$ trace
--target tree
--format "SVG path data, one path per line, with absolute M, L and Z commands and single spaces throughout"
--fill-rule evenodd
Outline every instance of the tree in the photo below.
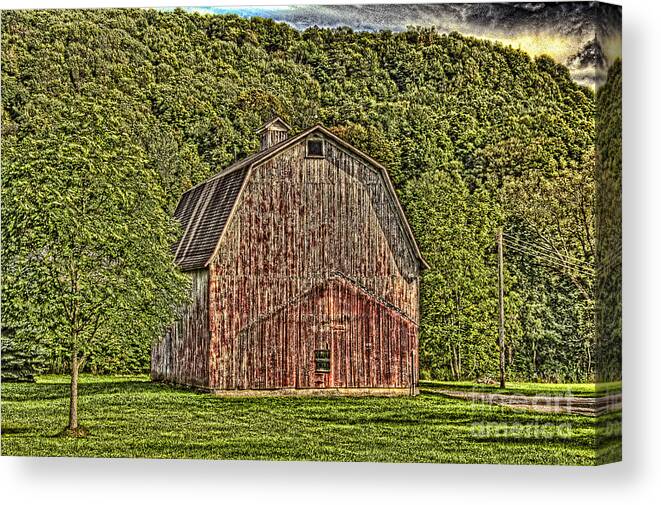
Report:
M 594 288 L 595 268 L 594 199 L 595 195 L 593 150 L 587 150 L 579 165 L 552 175 L 545 175 L 539 171 L 533 171 L 514 177 L 510 176 L 505 179 L 501 193 L 507 221 L 505 241 L 510 270 L 514 273 L 514 288 L 523 300 L 518 309 L 521 336 L 514 351 L 518 354 L 514 368 L 530 377 L 551 380 L 587 380 L 594 371 Z
M 596 139 L 597 154 L 596 175 L 597 194 L 596 217 L 597 251 L 596 302 L 596 323 L 598 335 L 597 358 L 597 381 L 621 380 L 622 348 L 622 61 L 617 59 L 609 70 L 606 82 L 597 92 L 597 107 L 598 127 Z
M 523 247 L 532 243 L 539 252 L 539 257 L 548 258 L 548 264 L 552 266 L 574 284 L 576 288 L 586 300 L 592 300 L 594 295 L 592 291 L 595 250 L 594 235 L 594 161 L 593 150 L 586 153 L 579 169 L 567 170 L 560 175 L 545 177 L 537 172 L 530 172 L 517 178 L 509 178 L 503 191 L 510 221 L 518 230 L 519 236 L 511 237 L 513 242 L 517 241 Z
M 170 249 L 178 230 L 167 209 L 167 202 L 156 171 L 150 167 L 142 148 L 134 142 L 133 128 L 140 120 L 125 111 L 121 102 L 68 98 L 61 100 L 45 100 L 43 109 L 33 109 L 33 120 L 23 125 L 26 134 L 7 138 L 3 147 L 3 199 L 2 234 L 4 275 L 3 286 L 3 323 L 15 329 L 17 333 L 37 336 L 67 353 L 71 377 L 68 431 L 75 435 L 81 433 L 78 417 L 78 372 L 92 352 L 108 340 L 120 342 L 127 336 L 121 327 L 128 320 L 141 338 L 153 338 L 174 318 L 176 307 L 185 300 L 186 278 L 175 267 Z
M 491 375 L 497 370 L 498 351 L 496 344 L 497 277 L 494 244 L 498 213 L 487 191 L 479 190 L 471 193 L 459 174 L 440 171 L 431 171 L 407 185 L 404 191 L 404 200 L 409 218 L 423 255 L 430 266 L 424 275 L 421 291 L 421 358 L 425 364 L 439 375 L 444 375 L 443 370 L 450 370 L 448 376 L 455 380 Z

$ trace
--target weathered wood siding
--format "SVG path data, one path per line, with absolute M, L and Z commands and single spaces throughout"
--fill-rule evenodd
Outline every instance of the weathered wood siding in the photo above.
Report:
M 153 380 L 157 380 L 202 387 L 209 387 L 209 349 L 210 339 L 209 326 L 208 269 L 202 269 L 188 272 L 191 279 L 191 303 L 183 308 L 180 319 L 166 331 L 166 335 L 152 346 L 151 375 Z
M 416 382 L 419 263 L 404 231 L 393 200 L 379 171 L 327 140 L 325 158 L 305 158 L 305 141 L 293 146 L 269 161 L 253 169 L 222 238 L 218 252 L 210 264 L 210 387 L 218 389 L 348 387 L 410 387 L 411 381 Z M 324 374 L 314 373 L 314 349 L 331 349 L 332 371 Z
M 293 302 L 266 315 L 239 333 L 234 367 L 237 389 L 314 388 L 405 388 L 409 386 L 412 372 L 411 364 L 416 358 L 416 324 L 394 308 L 378 300 L 358 286 L 341 277 L 335 277 L 319 284 Z M 330 372 L 315 372 L 314 350 L 330 350 L 331 365 Z

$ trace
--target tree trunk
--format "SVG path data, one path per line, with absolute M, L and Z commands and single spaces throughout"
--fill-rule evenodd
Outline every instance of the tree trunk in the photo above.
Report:
M 461 374 L 461 370 L 459 368 L 459 361 L 457 358 L 457 348 L 453 345 L 451 345 L 450 348 L 452 351 L 452 375 L 454 376 L 454 380 L 459 380 L 460 374 Z
M 457 350 L 457 365 L 458 375 L 460 379 L 463 375 L 462 364 L 461 345 L 458 345 Z
M 454 365 L 454 361 L 451 349 L 451 346 L 447 346 L 449 347 L 449 363 L 453 380 L 456 380 L 456 374 Z
M 77 409 L 78 405 L 78 372 L 79 366 L 78 362 L 77 349 L 73 348 L 71 355 L 71 369 L 70 392 L 70 402 L 69 423 L 68 430 L 74 431 L 78 429 L 78 413 Z
M 503 252 L 503 234 L 502 229 L 499 229 L 497 238 L 498 260 L 498 281 L 499 303 L 499 331 L 498 340 L 499 354 L 500 388 L 505 388 L 506 384 L 505 379 L 505 326 L 504 303 L 504 275 Z

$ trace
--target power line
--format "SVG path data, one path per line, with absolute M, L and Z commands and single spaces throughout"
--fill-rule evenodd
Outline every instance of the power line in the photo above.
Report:
M 581 267 L 586 266 L 585 263 L 562 254 L 555 250 L 548 248 L 532 243 L 518 239 L 508 238 L 507 240 L 520 246 L 528 248 L 550 256 L 557 259 L 567 263 L 574 264 Z
M 539 250 L 541 252 L 551 256 L 566 263 L 574 264 L 579 267 L 591 269 L 592 267 L 579 260 L 566 256 L 550 248 L 539 245 L 525 240 L 520 238 L 504 234 L 507 238 L 507 240 L 518 242 L 518 245 L 524 247 L 528 247 Z
M 533 254 L 531 254 L 527 251 L 522 250 L 514 248 L 510 246 L 511 249 L 515 250 L 520 253 L 529 255 L 539 264 L 550 268 L 554 268 L 565 271 L 592 277 L 596 274 L 590 271 L 582 270 L 576 267 L 551 260 L 546 257 L 541 256 Z
M 595 273 L 580 269 L 564 264 L 552 261 L 547 258 L 533 255 L 531 255 L 531 259 L 538 264 L 545 267 L 549 268 L 553 268 L 562 271 L 589 277 L 591 278 L 594 277 Z M 519 250 L 515 250 L 520 253 L 526 254 L 526 252 Z
M 509 241 L 506 241 L 507 245 L 511 248 L 521 253 L 529 255 L 558 267 L 560 267 L 587 275 L 593 275 L 594 272 L 584 267 L 574 264 L 567 263 L 557 258 L 519 245 Z
M 586 267 L 562 261 L 562 260 L 550 255 L 539 252 L 511 242 L 507 242 L 509 247 L 522 253 L 533 256 L 558 266 L 569 269 L 575 270 L 583 273 L 592 275 L 594 273 Z
M 567 256 L 561 254 L 556 250 L 549 247 L 540 245 L 515 236 L 507 235 L 508 239 L 519 243 L 524 246 L 526 246 L 537 249 L 541 251 L 564 259 L 570 262 L 578 262 L 575 260 Z
M 524 249 L 528 247 L 534 251 L 524 251 L 531 254 L 536 254 L 538 250 L 542 255 L 550 256 L 569 268 L 575 267 L 587 273 L 591 273 L 608 268 L 622 258 L 622 242 L 614 249 L 594 267 L 585 264 L 581 264 L 580 261 L 571 258 L 561 254 L 549 248 L 507 234 L 502 234 L 506 237 L 506 240 L 510 246 L 516 245 Z
M 566 256 L 554 250 L 548 249 L 520 239 L 511 238 L 513 239 L 507 239 L 510 246 L 515 245 L 520 247 L 530 254 L 538 254 L 547 258 L 563 264 L 564 265 L 570 267 L 574 267 L 591 273 L 594 269 L 591 265 L 585 263 Z

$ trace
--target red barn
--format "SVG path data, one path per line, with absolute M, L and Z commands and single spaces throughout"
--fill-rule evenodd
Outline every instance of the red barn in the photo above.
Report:
M 192 278 L 191 304 L 185 308 L 181 318 L 152 349 L 152 378 L 217 392 L 295 394 L 417 394 L 418 361 L 419 281 L 424 262 L 384 167 L 319 125 L 291 137 L 286 122 L 276 118 L 260 129 L 262 149 L 184 193 L 174 214 L 185 230 L 176 247 L 176 263 Z

